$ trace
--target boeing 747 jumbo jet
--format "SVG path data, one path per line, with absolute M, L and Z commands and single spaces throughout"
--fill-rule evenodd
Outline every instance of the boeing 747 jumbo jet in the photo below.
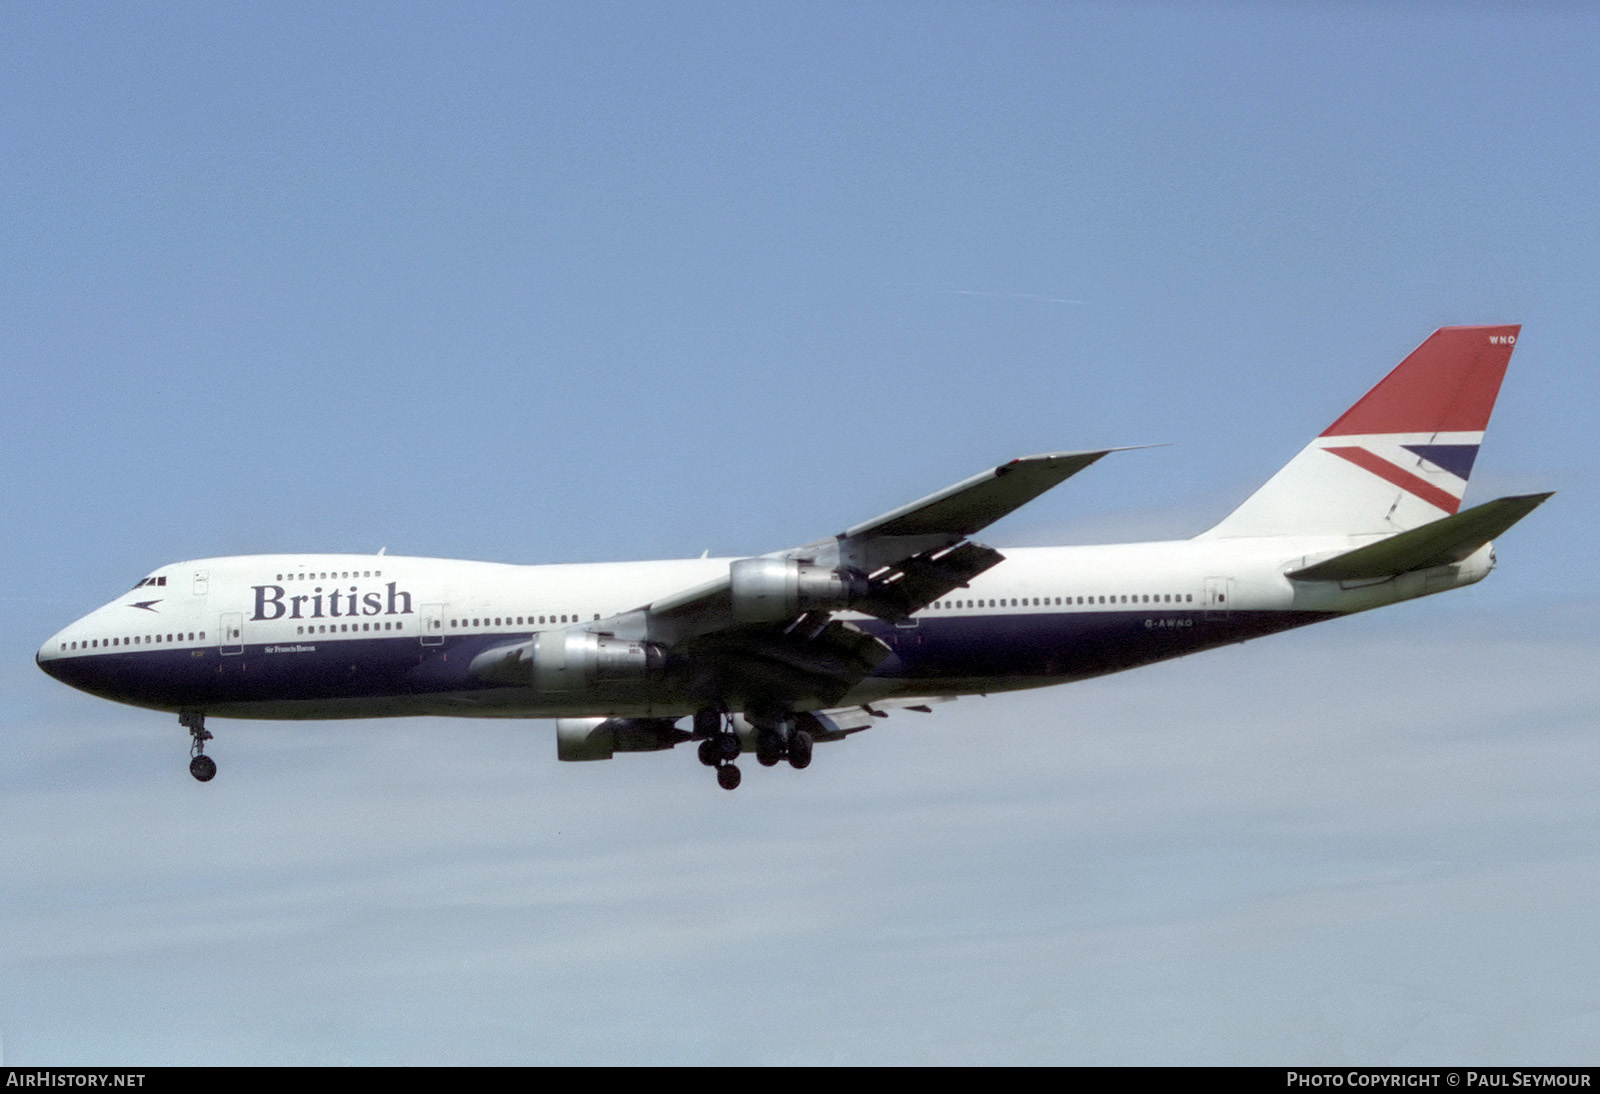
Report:
M 728 790 L 740 785 L 739 755 L 752 750 L 761 765 L 809 766 L 814 743 L 837 741 L 897 709 L 924 711 L 942 699 L 1078 681 L 1478 582 L 1496 563 L 1491 542 L 1551 495 L 1513 496 L 1459 509 L 1519 326 L 1441 328 L 1216 527 L 1185 541 L 997 550 L 969 538 L 1115 449 L 1022 456 L 835 535 L 760 557 L 538 566 L 364 555 L 258 555 L 172 563 L 50 638 L 36 656 L 45 673 L 105 699 L 175 713 L 192 738 L 190 773 L 204 783 L 215 776 L 206 718 L 317 719 L 428 715 L 556 719 L 560 760 L 598 760 L 698 741 L 698 757 Z

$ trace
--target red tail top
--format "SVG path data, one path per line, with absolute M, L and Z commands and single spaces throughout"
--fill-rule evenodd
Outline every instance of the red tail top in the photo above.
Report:
M 1482 432 L 1486 427 L 1521 325 L 1439 328 L 1321 435 L 1328 436 L 1363 434 L 1446 432 Z

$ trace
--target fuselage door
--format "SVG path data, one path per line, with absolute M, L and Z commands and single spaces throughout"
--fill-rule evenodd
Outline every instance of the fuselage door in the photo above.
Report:
M 1210 577 L 1205 579 L 1205 618 L 1209 620 L 1227 620 L 1231 610 L 1232 588 L 1233 580 L 1225 577 Z
M 243 622 L 243 613 L 226 613 L 221 616 L 219 629 L 220 651 L 222 655 L 233 655 L 242 654 L 243 650 L 242 628 Z
M 443 643 L 442 620 L 444 612 L 444 606 L 440 604 L 423 604 L 420 610 L 420 641 L 422 646 L 437 646 Z

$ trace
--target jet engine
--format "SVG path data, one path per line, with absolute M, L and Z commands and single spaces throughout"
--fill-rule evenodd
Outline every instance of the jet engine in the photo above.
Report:
M 661 647 L 653 643 L 623 639 L 586 632 L 546 631 L 516 645 L 489 649 L 475 657 L 468 671 L 475 678 L 509 686 L 531 686 L 540 691 L 556 692 L 580 690 L 598 681 L 645 678 L 662 670 L 667 657 Z
M 540 691 L 576 690 L 598 680 L 640 678 L 658 670 L 665 664 L 665 656 L 660 647 L 650 643 L 603 636 L 587 632 L 546 631 L 535 636 L 534 685 Z
M 870 592 L 869 580 L 863 575 L 849 570 L 832 570 L 791 559 L 760 557 L 734 561 L 729 568 L 733 618 L 740 623 L 779 622 L 813 610 L 831 611 L 843 609 Z
M 558 760 L 572 762 L 612 759 L 615 752 L 641 752 L 665 750 L 692 738 L 689 732 L 676 728 L 675 719 L 627 718 L 565 718 L 557 720 Z

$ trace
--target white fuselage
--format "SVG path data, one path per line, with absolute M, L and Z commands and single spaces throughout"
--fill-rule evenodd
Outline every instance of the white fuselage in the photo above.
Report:
M 661 717 L 692 713 L 695 701 L 669 687 L 596 683 L 579 691 L 543 692 L 536 688 L 484 684 L 466 672 L 474 656 L 493 646 L 609 618 L 727 575 L 731 558 L 534 566 L 388 556 L 260 555 L 194 561 L 161 567 L 132 590 L 64 628 L 38 651 L 42 668 L 77 687 L 138 706 L 239 717 L 309 718 L 431 714 L 514 717 L 612 716 Z M 1285 572 L 1360 546 L 1374 537 L 1275 536 L 1004 550 L 1005 561 L 897 626 L 851 612 L 840 617 L 883 640 L 894 652 L 844 700 L 859 703 L 895 697 L 971 694 L 1045 685 L 1098 675 L 1475 582 L 1493 566 L 1488 545 L 1462 563 L 1365 582 L 1294 581 Z

